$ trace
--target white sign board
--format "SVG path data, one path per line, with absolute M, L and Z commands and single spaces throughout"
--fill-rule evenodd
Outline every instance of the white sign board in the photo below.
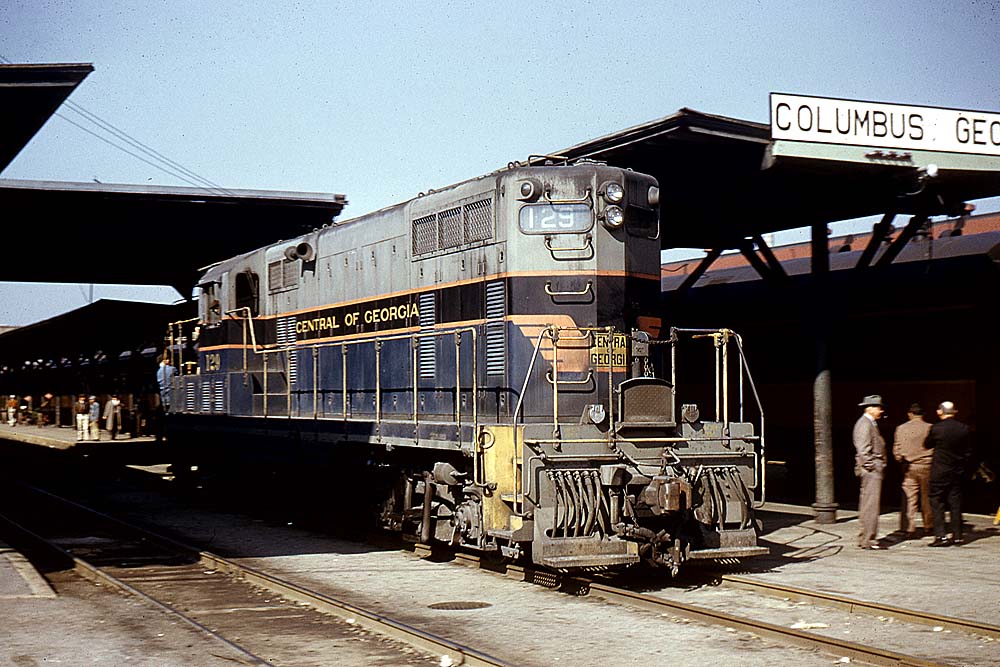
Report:
M 983 112 L 835 99 L 773 93 L 770 97 L 770 122 L 772 139 L 800 141 L 907 150 L 924 150 L 1000 156 L 1000 114 Z

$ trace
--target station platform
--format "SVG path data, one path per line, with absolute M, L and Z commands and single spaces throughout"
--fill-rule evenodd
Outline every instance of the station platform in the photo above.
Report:
M 77 433 L 75 428 L 64 426 L 38 426 L 21 424 L 12 427 L 6 423 L 0 423 L 0 440 L 8 440 L 63 450 L 78 448 L 88 448 L 94 445 L 102 445 L 129 443 L 142 443 L 155 442 L 157 438 L 150 436 L 133 437 L 128 433 L 119 433 L 114 441 L 109 433 L 102 429 L 99 440 L 77 440 Z
M 18 425 L 13 428 L 4 422 L 0 427 L 0 460 L 5 456 L 37 458 L 52 455 L 63 455 L 67 458 L 80 458 L 94 462 L 106 463 L 110 465 L 163 463 L 165 458 L 164 444 L 153 436 L 132 437 L 130 433 L 120 434 L 112 441 L 107 431 L 101 430 L 101 440 L 76 440 L 76 429 L 67 427 Z

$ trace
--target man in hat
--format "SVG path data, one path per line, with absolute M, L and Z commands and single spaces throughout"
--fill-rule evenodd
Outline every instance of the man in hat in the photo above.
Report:
M 931 425 L 922 418 L 922 408 L 919 403 L 913 403 L 907 411 L 908 421 L 898 426 L 894 433 L 893 453 L 895 460 L 901 464 L 903 474 L 902 489 L 904 504 L 900 514 L 900 530 L 909 540 L 918 537 L 916 529 L 916 518 L 919 506 L 922 517 L 924 534 L 930 534 L 933 524 L 929 493 L 930 471 L 933 451 L 924 445 Z
M 938 406 L 937 413 L 940 420 L 930 428 L 926 443 L 927 447 L 934 450 L 929 482 L 930 498 L 933 514 L 935 539 L 928 546 L 942 547 L 963 543 L 961 506 L 962 502 L 962 482 L 972 455 L 972 441 L 968 427 L 956 419 L 957 409 L 952 401 L 944 401 Z M 946 536 L 944 515 L 946 505 L 950 511 L 951 525 L 951 537 Z
M 882 400 L 880 395 L 869 395 L 858 405 L 865 410 L 853 428 L 853 441 L 856 452 L 855 474 L 860 478 L 859 521 L 860 522 L 859 547 L 863 549 L 878 550 L 884 549 L 876 540 L 880 507 L 880 492 L 886 460 L 885 443 L 878 429 L 877 421 L 883 414 Z
M 122 408 L 121 403 L 117 394 L 113 394 L 110 400 L 106 403 L 103 416 L 105 423 L 105 428 L 109 431 L 111 440 L 115 440 L 118 433 L 122 427 Z

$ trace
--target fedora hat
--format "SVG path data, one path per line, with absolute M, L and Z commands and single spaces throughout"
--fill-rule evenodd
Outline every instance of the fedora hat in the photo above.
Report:
M 860 407 L 864 407 L 873 406 L 882 407 L 882 399 L 880 395 L 869 395 L 864 398 L 863 401 L 858 404 Z

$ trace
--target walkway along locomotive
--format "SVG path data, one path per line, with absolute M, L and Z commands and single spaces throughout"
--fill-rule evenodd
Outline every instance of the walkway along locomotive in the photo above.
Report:
M 208 269 L 199 283 L 200 318 L 171 324 L 167 348 L 180 372 L 174 380 L 167 439 L 185 465 L 207 466 L 250 458 L 276 465 L 297 464 L 314 470 L 325 461 L 330 487 L 346 482 L 376 494 L 380 523 L 428 543 L 431 539 L 515 557 L 528 553 L 534 563 L 564 571 L 628 566 L 645 559 L 675 571 L 683 560 L 761 555 L 752 509 L 763 496 L 763 421 L 744 420 L 744 379 L 749 377 L 738 336 L 727 330 L 660 332 L 659 188 L 650 176 L 598 163 L 535 159 L 285 241 L 222 262 Z M 698 383 L 715 402 L 714 421 L 702 420 L 695 404 L 677 405 L 680 344 L 702 348 L 705 371 Z

